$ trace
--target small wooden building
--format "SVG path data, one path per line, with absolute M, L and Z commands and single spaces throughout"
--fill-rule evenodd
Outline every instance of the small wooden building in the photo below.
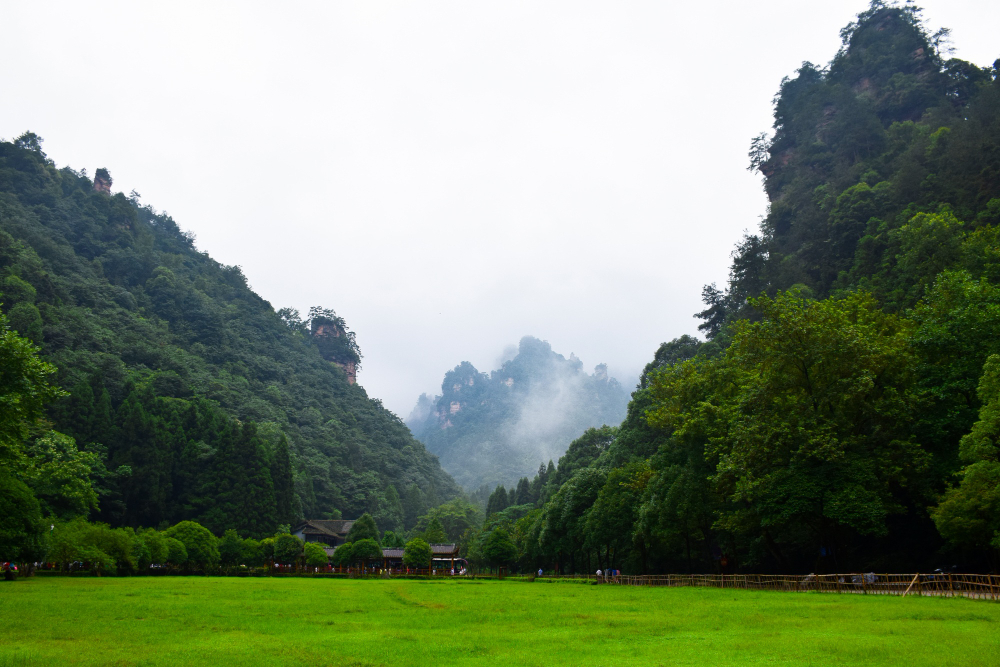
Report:
M 345 542 L 348 533 L 353 525 L 354 520 L 308 520 L 296 526 L 292 534 L 305 542 L 320 543 L 331 547 L 335 547 Z
M 452 543 L 444 544 L 431 544 L 432 558 L 431 567 L 441 570 L 449 570 L 456 567 L 456 562 L 460 568 L 466 562 L 459 557 L 459 549 L 457 544 Z M 383 567 L 394 570 L 399 570 L 405 567 L 403 563 L 404 549 L 400 548 L 383 548 Z

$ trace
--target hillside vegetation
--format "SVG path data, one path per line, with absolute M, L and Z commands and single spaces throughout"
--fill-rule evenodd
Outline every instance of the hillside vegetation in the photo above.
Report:
M 875 1 L 842 31 L 843 46 L 825 68 L 808 63 L 781 83 L 774 105 L 774 129 L 752 140 L 749 168 L 762 174 L 770 205 L 760 229 L 737 244 L 727 286 L 706 285 L 700 328 L 707 342 L 686 336 L 663 344 L 647 367 L 620 427 L 589 433 L 571 445 L 555 470 L 542 470 L 532 485 L 541 489 L 527 504 L 512 504 L 510 490 L 489 499 L 495 511 L 469 546 L 469 554 L 479 554 L 497 529 L 509 536 L 524 567 L 584 571 L 610 567 L 636 571 L 915 571 L 955 565 L 969 570 L 996 569 L 1000 553 L 1000 61 L 986 68 L 946 57 L 946 31 L 928 35 L 916 7 Z
M 42 508 L 58 518 L 71 518 L 96 505 L 91 517 L 123 526 L 163 526 L 187 519 L 197 520 L 219 535 L 227 527 L 258 538 L 300 518 L 356 517 L 368 510 L 384 529 L 402 530 L 404 519 L 457 495 L 459 488 L 398 418 L 350 380 L 361 359 L 354 335 L 333 311 L 315 307 L 305 319 L 290 310 L 277 311 L 250 288 L 239 266 L 223 266 L 200 251 L 169 215 L 141 204 L 138 194 L 111 193 L 111 174 L 100 168 L 92 181 L 85 172 L 56 167 L 43 152 L 40 138 L 28 132 L 13 142 L 0 142 L 0 302 L 11 328 L 40 348 L 41 359 L 55 366 L 54 383 L 66 393 L 48 406 L 48 424 L 31 424 L 24 446 L 29 458 L 73 462 L 96 493 L 73 506 Z M 38 482 L 35 495 L 45 496 Z

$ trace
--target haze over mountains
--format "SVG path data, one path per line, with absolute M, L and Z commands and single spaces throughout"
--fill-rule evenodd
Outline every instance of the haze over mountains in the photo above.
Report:
M 553 351 L 549 343 L 526 335 L 516 348 L 509 348 L 499 367 L 489 373 L 480 372 L 468 361 L 463 362 L 444 375 L 441 396 L 421 395 L 406 422 L 413 432 L 440 460 L 443 467 L 466 489 L 475 489 L 481 485 L 514 484 L 522 477 L 534 475 L 539 465 L 562 456 L 569 444 L 588 428 L 605 424 L 616 425 L 624 418 L 629 394 L 616 379 L 608 376 L 606 364 L 598 364 L 591 373 L 586 372 L 582 361 L 572 354 L 567 358 Z

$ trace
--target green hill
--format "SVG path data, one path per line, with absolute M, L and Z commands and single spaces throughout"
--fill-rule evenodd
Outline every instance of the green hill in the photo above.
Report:
M 333 311 L 316 308 L 304 319 L 291 310 L 278 311 L 250 289 L 239 266 L 223 266 L 195 247 L 192 235 L 182 231 L 171 217 L 111 189 L 111 175 L 99 168 L 93 181 L 83 172 L 57 167 L 44 155 L 39 137 L 30 133 L 0 145 L 0 300 L 12 327 L 41 347 L 43 357 L 58 368 L 57 382 L 70 393 L 50 409 L 55 429 L 74 437 L 82 448 L 100 454 L 103 464 L 95 475 L 102 496 L 96 517 L 116 525 L 157 526 L 193 518 L 218 532 L 231 526 L 253 535 L 271 535 L 277 525 L 301 518 L 355 517 L 369 510 L 383 529 L 403 529 L 404 505 L 413 505 L 411 516 L 460 493 L 458 487 L 398 418 L 352 381 L 361 357 L 353 335 Z
M 534 506 L 502 509 L 477 539 L 497 525 L 514 535 L 522 564 L 582 571 L 618 566 L 635 572 L 678 571 L 928 571 L 941 566 L 994 572 L 1000 562 L 1000 60 L 986 68 L 946 56 L 945 33 L 927 34 L 915 5 L 875 1 L 841 32 L 844 45 L 825 68 L 808 63 L 781 83 L 774 105 L 774 131 L 752 140 L 749 168 L 762 174 L 770 205 L 760 229 L 737 244 L 727 286 L 705 286 L 701 328 L 709 341 L 683 337 L 663 344 L 645 370 L 622 425 L 611 431 L 592 431 L 573 443 L 555 471 L 535 479 L 544 486 Z

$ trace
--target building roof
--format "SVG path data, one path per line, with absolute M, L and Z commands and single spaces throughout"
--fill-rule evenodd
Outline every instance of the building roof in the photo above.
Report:
M 458 552 L 457 544 L 434 544 L 430 545 L 433 556 L 457 556 Z M 405 550 L 402 548 L 382 548 L 383 558 L 402 558 Z
M 350 530 L 355 520 L 307 520 L 297 526 L 294 532 L 300 532 L 305 535 L 325 535 L 335 537 L 344 537 Z

